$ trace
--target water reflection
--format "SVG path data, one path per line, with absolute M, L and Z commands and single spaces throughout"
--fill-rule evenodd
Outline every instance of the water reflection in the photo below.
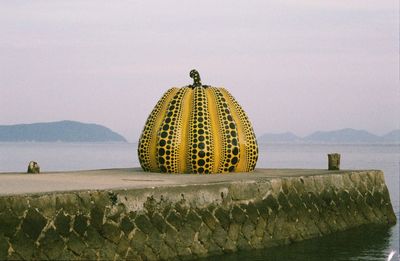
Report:
M 373 225 L 369 225 L 346 231 L 336 233 L 320 238 L 312 239 L 284 246 L 245 252 L 238 252 L 221 256 L 207 258 L 201 260 L 213 261 L 211 260 L 225 261 L 263 260 L 263 261 L 286 260 L 308 260 L 312 261 L 329 260 L 385 260 L 390 252 L 390 239 L 394 231 L 395 227 Z M 397 256 L 391 260 L 398 260 Z

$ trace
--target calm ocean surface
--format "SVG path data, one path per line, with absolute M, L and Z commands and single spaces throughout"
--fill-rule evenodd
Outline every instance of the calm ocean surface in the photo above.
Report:
M 326 154 L 334 152 L 341 153 L 341 169 L 379 169 L 384 171 L 392 202 L 396 215 L 399 220 L 400 149 L 399 145 L 334 145 L 282 144 L 266 145 L 260 144 L 260 156 L 257 167 L 274 168 L 327 168 L 327 158 Z M 57 171 L 130 167 L 139 166 L 136 151 L 137 144 L 126 143 L 0 143 L 0 172 L 25 172 L 29 161 L 34 160 L 38 162 L 42 171 Z M 387 256 L 394 249 L 397 253 L 393 260 L 398 260 L 399 246 L 399 221 L 397 225 L 390 228 L 374 227 L 362 228 L 339 233 L 320 239 L 314 239 L 286 246 L 248 252 L 243 252 L 205 259 L 208 260 L 343 260 L 387 260 Z

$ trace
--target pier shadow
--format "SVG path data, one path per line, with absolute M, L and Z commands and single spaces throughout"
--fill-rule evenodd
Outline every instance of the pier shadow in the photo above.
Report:
M 390 239 L 395 230 L 398 226 L 393 227 L 374 225 L 368 225 L 345 231 L 336 233 L 320 238 L 311 239 L 289 245 L 282 246 L 258 250 L 246 251 L 240 251 L 235 253 L 201 259 L 199 260 L 216 261 L 234 261 L 255 260 L 262 261 L 289 260 L 305 260 L 309 261 L 332 260 L 386 260 L 390 251 Z M 398 252 L 398 246 L 395 250 Z M 393 260 L 397 260 L 395 256 Z

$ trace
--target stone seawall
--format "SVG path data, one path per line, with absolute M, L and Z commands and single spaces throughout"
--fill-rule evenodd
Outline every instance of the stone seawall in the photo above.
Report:
M 155 187 L 44 193 L 9 195 L 0 195 L 0 260 L 62 259 L 117 260 L 152 260 L 191 259 L 236 251 L 270 247 L 321 236 L 366 224 L 396 224 L 396 219 L 390 201 L 389 195 L 382 171 L 346 171 L 340 173 L 317 175 L 282 177 L 258 177 L 231 181 L 201 184 L 159 186 Z

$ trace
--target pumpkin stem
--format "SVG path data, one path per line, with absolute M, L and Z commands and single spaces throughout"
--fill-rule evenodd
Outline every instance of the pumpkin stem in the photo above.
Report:
M 194 69 L 190 71 L 190 76 L 193 80 L 194 81 L 192 85 L 191 86 L 192 88 L 196 87 L 200 87 L 202 86 L 201 81 L 201 79 L 198 71 Z

